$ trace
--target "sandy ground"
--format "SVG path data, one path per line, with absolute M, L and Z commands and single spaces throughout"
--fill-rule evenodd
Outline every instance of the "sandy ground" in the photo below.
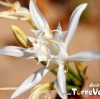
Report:
M 20 58 L 17 58 L 5 56 L 1 55 L 0 58 L 0 87 L 16 87 L 20 85 L 24 80 L 36 70 L 41 67 L 38 63 L 37 65 L 37 61 L 33 59 L 29 60 L 24 59 Z M 100 31 L 99 26 L 95 25 L 89 25 L 79 24 L 79 26 L 73 39 L 68 49 L 68 51 L 70 55 L 77 52 L 89 50 L 93 50 L 100 51 Z M 26 31 L 28 35 L 34 36 L 35 35 L 30 32 L 31 26 L 25 22 L 11 20 L 0 18 L 0 47 L 6 46 L 9 45 L 15 45 L 19 46 L 18 43 L 14 37 L 12 32 L 11 29 L 11 25 L 15 25 L 19 26 Z M 100 61 L 96 61 L 92 62 L 86 62 L 83 64 L 88 66 L 87 75 L 89 78 L 89 84 L 92 82 L 96 83 L 100 83 Z M 13 92 L 14 91 L 0 91 L 0 99 L 10 99 L 10 97 Z M 49 73 L 42 81 L 42 83 L 47 82 L 55 81 L 54 80 L 55 78 L 53 74 Z M 27 99 L 30 93 L 30 91 L 17 98 L 18 99 Z M 54 99 L 55 93 L 56 92 L 52 92 L 52 98 L 50 99 Z

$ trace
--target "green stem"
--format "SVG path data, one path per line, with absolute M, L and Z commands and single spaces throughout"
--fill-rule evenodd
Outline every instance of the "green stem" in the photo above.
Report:
M 78 73 L 81 78 L 84 79 L 83 77 L 83 73 L 85 69 L 83 65 L 81 64 L 83 63 L 77 62 L 74 63 Z
M 73 85 L 80 86 L 81 86 L 82 83 L 78 80 L 69 72 L 67 72 L 67 75 L 70 81 L 70 83 L 73 83 Z
M 55 75 L 57 75 L 57 70 L 51 70 L 51 72 Z M 40 63 L 44 66 L 48 65 L 47 64 L 47 62 L 43 61 Z
M 68 69 L 68 73 L 69 71 L 75 78 L 81 82 L 84 80 L 71 68 L 67 63 L 66 65 Z

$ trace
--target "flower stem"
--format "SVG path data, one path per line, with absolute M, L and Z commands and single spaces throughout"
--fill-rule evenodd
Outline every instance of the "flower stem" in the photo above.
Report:
M 84 80 L 71 68 L 67 63 L 66 66 L 68 68 L 68 72 L 70 72 L 75 78 L 81 82 Z
M 46 67 L 47 63 L 46 61 L 42 61 L 41 63 L 44 67 L 45 65 Z M 57 70 L 51 70 L 51 72 L 55 75 L 57 75 Z

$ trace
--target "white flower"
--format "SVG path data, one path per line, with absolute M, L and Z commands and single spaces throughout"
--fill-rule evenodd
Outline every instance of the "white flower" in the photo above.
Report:
M 8 47 L 0 48 L 0 54 L 3 54 L 13 56 L 22 57 L 22 56 L 30 58 L 38 58 L 39 62 L 44 61 L 48 62 L 47 63 L 46 67 L 41 68 L 33 73 L 30 77 L 25 80 L 21 85 L 14 93 L 11 98 L 12 99 L 13 99 L 25 92 L 29 89 L 31 88 L 41 81 L 44 76 L 51 70 L 57 68 L 58 68 L 58 72 L 57 77 L 55 81 L 55 87 L 58 93 L 61 97 L 63 99 L 67 99 L 67 97 L 66 92 L 67 94 L 66 87 L 66 77 L 64 71 L 65 64 L 69 63 L 67 62 L 82 61 L 87 61 L 96 60 L 100 59 L 100 52 L 92 51 L 88 51 L 82 52 L 69 56 L 67 52 L 68 46 L 75 32 L 79 22 L 80 17 L 87 5 L 86 3 L 79 5 L 74 11 L 70 19 L 67 35 L 65 42 L 62 41 L 63 37 L 65 34 L 62 33 L 61 26 L 59 25 L 54 35 L 49 31 L 51 31 L 47 22 L 41 13 L 36 5 L 34 0 L 30 0 L 30 10 L 32 17 L 32 19 L 38 30 L 33 30 L 37 36 L 37 39 L 31 38 L 33 37 L 28 37 L 31 42 L 32 42 L 33 46 L 34 47 L 26 48 L 14 47 L 12 46 Z
M 50 93 L 49 95 L 50 92 L 53 88 L 53 84 L 51 83 L 45 83 L 47 84 L 36 85 L 38 86 L 34 87 L 29 98 L 27 99 L 39 99 L 39 98 L 42 94 L 45 99 L 50 99 Z
M 30 13 L 28 9 L 24 7 L 21 7 L 20 3 L 17 1 L 14 3 L 13 4 L 8 1 L 8 3 L 6 2 L 0 1 L 0 4 L 10 8 L 10 10 L 6 11 L 0 12 L 0 17 L 12 19 L 21 20 L 30 20 L 31 18 Z

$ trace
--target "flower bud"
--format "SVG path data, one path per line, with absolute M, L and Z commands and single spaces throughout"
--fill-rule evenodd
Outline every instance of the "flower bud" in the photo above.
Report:
M 32 44 L 28 38 L 27 38 L 26 34 L 23 30 L 18 27 L 13 25 L 12 28 L 13 33 L 18 42 L 24 47 L 26 48 L 31 47 L 32 47 Z

